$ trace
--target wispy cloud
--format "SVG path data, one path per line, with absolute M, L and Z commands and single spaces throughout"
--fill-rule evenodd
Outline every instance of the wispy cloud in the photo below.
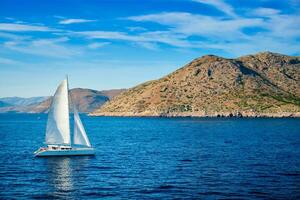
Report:
M 192 49 L 215 49 L 225 51 L 240 52 L 237 50 L 228 48 L 244 48 L 249 50 L 269 49 L 279 49 L 280 43 L 286 49 L 289 44 L 292 50 L 299 43 L 300 27 L 300 16 L 295 14 L 285 14 L 280 10 L 272 8 L 260 7 L 250 10 L 245 9 L 243 13 L 239 13 L 239 8 L 235 11 L 233 6 L 224 0 L 190 0 L 192 1 L 205 4 L 210 5 L 223 12 L 224 15 L 213 16 L 186 12 L 162 12 L 143 15 L 131 16 L 122 19 L 128 20 L 125 29 L 111 29 L 114 31 L 108 31 L 99 29 L 91 30 L 72 31 L 65 27 L 61 29 L 55 29 L 44 25 L 30 24 L 24 22 L 20 23 L 0 23 L 0 37 L 10 40 L 4 44 L 4 47 L 20 52 L 53 57 L 69 57 L 80 54 L 82 50 L 95 50 L 101 48 L 114 42 L 126 41 L 128 45 L 134 45 L 151 50 L 157 50 L 163 45 L 179 48 Z M 58 37 L 64 38 L 69 37 L 71 41 L 76 37 L 88 40 L 89 44 L 84 46 L 80 44 L 72 45 L 68 45 L 68 41 L 60 41 L 56 39 L 31 38 L 20 38 L 20 32 L 36 32 L 48 32 L 49 38 L 54 38 Z M 54 16 L 59 20 L 59 24 L 69 24 L 93 22 L 97 20 L 77 18 L 69 19 L 59 16 Z M 149 26 L 149 22 L 159 24 L 159 26 Z M 69 47 L 81 46 L 81 50 Z M 30 33 L 25 36 L 30 37 Z
M 278 15 L 281 11 L 277 9 L 269 8 L 259 7 L 261 8 L 257 8 L 251 11 L 250 13 L 255 16 L 265 17 L 270 16 Z
M 246 37 L 242 30 L 243 28 L 259 26 L 263 25 L 263 20 L 259 18 L 251 18 L 253 19 L 242 18 L 226 19 L 207 16 L 195 14 L 180 12 L 169 12 L 167 13 L 161 13 L 146 15 L 129 17 L 128 19 L 135 21 L 144 22 L 153 22 L 164 25 L 168 26 L 172 32 L 179 34 L 183 34 L 187 36 L 193 35 L 197 35 L 202 36 L 207 38 L 211 38 L 229 40 L 234 39 L 237 37 L 239 38 Z
M 18 64 L 20 62 L 11 59 L 0 57 L 0 64 L 10 65 L 14 64 Z
M 40 26 L 34 25 L 21 24 L 15 23 L 0 23 L 0 31 L 4 31 L 19 32 L 46 32 L 53 31 L 55 30 L 48 27 L 39 25 Z
M 94 22 L 98 20 L 83 19 L 65 19 L 60 21 L 59 20 L 59 24 L 66 24 L 64 25 L 70 24 L 83 23 Z
M 293 40 L 299 38 L 300 32 L 300 16 L 296 14 L 295 15 L 291 14 L 283 14 L 278 10 L 267 8 L 257 8 L 250 13 L 254 16 L 260 16 L 264 23 L 261 27 L 267 30 L 267 32 L 263 33 L 259 33 L 256 35 L 260 35 L 264 34 L 264 35 L 274 39 L 274 40 L 281 39 L 292 41 Z
M 4 32 L 0 32 L 0 38 L 8 39 L 13 40 L 22 40 L 26 39 L 31 38 L 31 36 L 19 35 L 12 33 Z
M 80 32 L 74 32 L 71 34 L 79 36 L 83 36 L 89 39 L 101 39 L 114 40 L 118 40 L 134 42 L 151 42 L 162 43 L 174 46 L 183 47 L 187 46 L 188 42 L 182 40 L 180 34 L 174 34 L 168 31 L 162 31 L 144 32 L 139 34 L 133 35 L 131 35 L 125 32 L 109 31 L 84 31 Z
M 157 43 L 151 42 L 139 42 L 135 43 L 135 44 L 142 47 L 146 49 L 153 50 L 159 50 L 159 45 Z
M 300 16 L 296 15 L 281 14 L 279 10 L 267 8 L 258 8 L 253 10 L 247 15 L 232 18 L 207 16 L 203 15 L 184 12 L 167 12 L 136 16 L 129 17 L 128 19 L 138 22 L 152 22 L 163 25 L 169 30 L 168 34 L 170 38 L 177 38 L 176 35 L 180 35 L 180 43 L 185 44 L 184 46 L 188 48 L 195 48 L 216 49 L 225 51 L 230 53 L 234 52 L 238 56 L 242 50 L 246 53 L 264 50 L 275 50 L 279 52 L 281 46 L 281 51 L 288 52 L 295 52 L 296 48 L 299 44 L 298 40 L 300 33 Z M 252 29 L 252 32 L 244 31 L 247 29 Z M 195 36 L 200 38 L 196 39 L 189 39 Z M 182 46 L 180 45 L 172 44 L 175 46 Z
M 230 16 L 235 17 L 237 16 L 235 12 L 234 11 L 233 7 L 229 4 L 222 0 L 194 0 L 192 1 L 197 2 L 210 5 L 215 7 L 217 9 L 225 13 Z
M 129 27 L 127 27 L 128 30 L 134 32 L 140 32 L 147 31 L 147 29 L 143 27 L 133 26 Z
M 4 47 L 18 52 L 35 55 L 38 56 L 42 56 L 58 58 L 69 58 L 73 56 L 80 55 L 81 51 L 80 50 L 73 47 L 74 48 L 62 43 L 68 41 L 68 38 L 64 37 L 61 38 L 51 39 L 40 39 L 29 41 L 23 41 L 19 42 L 13 41 L 9 41 L 4 43 Z
M 109 42 L 95 42 L 90 44 L 89 43 L 88 48 L 92 49 L 96 49 L 101 48 L 110 44 L 112 43 Z

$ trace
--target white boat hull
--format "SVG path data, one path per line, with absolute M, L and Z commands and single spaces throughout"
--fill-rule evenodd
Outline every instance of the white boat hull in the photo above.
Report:
M 36 155 L 34 156 L 40 157 L 57 156 L 76 156 L 91 155 L 95 155 L 95 150 L 92 148 L 70 148 L 72 149 L 63 150 L 59 149 L 55 150 L 51 149 L 47 149 L 39 150 L 34 153 Z

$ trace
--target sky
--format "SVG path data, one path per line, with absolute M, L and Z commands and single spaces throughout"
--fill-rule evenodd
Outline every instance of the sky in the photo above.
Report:
M 159 78 L 181 67 L 196 58 L 208 54 L 213 54 L 228 58 L 232 58 L 264 51 L 269 51 L 292 55 L 300 55 L 300 0 L 131 0 L 0 0 L 0 97 L 15 96 L 27 97 L 52 95 L 60 81 L 68 74 L 71 88 L 79 87 L 100 90 L 123 88 L 129 88 L 146 81 Z

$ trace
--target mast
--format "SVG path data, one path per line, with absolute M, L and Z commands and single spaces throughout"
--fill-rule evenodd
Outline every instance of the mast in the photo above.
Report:
M 67 87 L 68 92 L 69 90 L 69 84 L 68 79 L 68 75 L 66 75 Z
M 70 109 L 69 105 L 71 102 L 71 98 L 69 98 L 70 93 L 69 90 L 69 86 L 68 75 L 66 74 L 67 89 L 67 94 L 68 104 L 67 102 L 68 109 L 69 121 L 68 119 L 69 129 L 69 134 L 70 142 L 70 146 L 72 146 L 71 132 L 70 125 Z

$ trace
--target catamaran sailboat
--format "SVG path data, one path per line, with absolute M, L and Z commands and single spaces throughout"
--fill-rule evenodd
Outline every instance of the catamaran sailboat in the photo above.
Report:
M 61 156 L 94 155 L 95 151 L 91 145 L 79 115 L 73 103 L 74 121 L 74 128 L 73 141 L 71 142 L 70 126 L 69 113 L 69 100 L 71 105 L 72 103 L 71 95 L 69 95 L 68 84 L 68 79 L 66 78 L 58 87 L 53 97 L 50 109 L 49 109 L 47 125 L 46 130 L 46 139 L 45 144 L 47 144 L 47 147 L 42 147 L 34 152 L 35 156 Z

